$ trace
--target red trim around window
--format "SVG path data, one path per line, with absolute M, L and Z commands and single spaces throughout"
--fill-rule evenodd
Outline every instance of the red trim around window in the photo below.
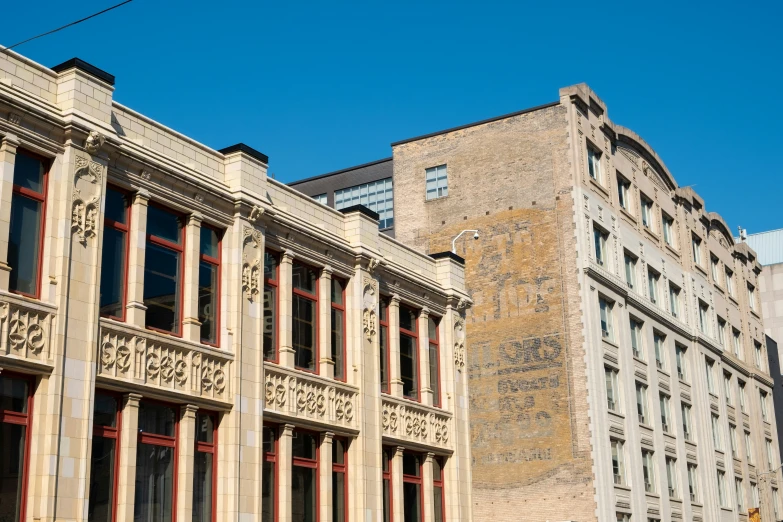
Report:
M 345 288 L 347 285 L 347 281 L 339 278 L 333 278 L 333 280 L 339 281 L 342 289 L 342 294 L 341 298 L 342 304 L 338 304 L 333 301 L 330 294 L 331 309 L 341 311 L 342 323 L 341 335 L 342 341 L 340 349 L 342 350 L 342 376 L 338 377 L 336 374 L 334 379 L 344 382 L 347 380 L 347 343 L 346 318 L 345 294 L 346 296 Z M 331 350 L 334 350 L 333 345 Z
M 268 424 L 264 424 L 264 427 L 269 429 L 272 433 L 274 438 L 271 452 L 263 451 L 263 461 L 272 463 L 274 480 L 274 484 L 272 486 L 273 508 L 273 521 L 277 522 L 279 515 L 279 495 L 278 491 L 279 477 L 278 457 L 279 453 L 279 426 Z M 262 441 L 262 450 L 263 448 L 263 439 Z M 262 507 L 262 515 L 263 513 L 263 505 Z
M 394 505 L 393 498 L 393 490 L 392 473 L 394 450 L 388 447 L 383 447 L 382 450 L 383 453 L 382 458 L 386 457 L 388 463 L 387 470 L 382 470 L 382 497 L 384 493 L 383 489 L 387 487 L 388 483 L 389 499 L 389 517 L 388 521 L 384 518 L 385 513 L 382 513 L 383 522 L 390 522 L 394 520 L 393 505 Z
M 14 412 L 5 410 L 0 410 L 0 423 L 20 425 L 26 426 L 25 435 L 24 460 L 24 464 L 22 472 L 20 516 L 20 521 L 26 521 L 26 510 L 28 499 L 27 493 L 28 489 L 30 460 L 30 453 L 32 434 L 33 405 L 34 391 L 36 379 L 32 376 L 3 371 L 2 377 L 27 381 L 28 388 L 27 407 L 27 413 Z
M 294 261 L 291 267 L 298 265 L 306 268 L 312 271 L 316 274 L 315 283 L 315 290 L 313 294 L 297 288 L 292 285 L 292 294 L 314 302 L 314 339 L 313 362 L 314 369 L 311 370 L 307 368 L 301 367 L 295 365 L 295 369 L 318 375 L 319 373 L 319 322 L 319 305 L 320 270 L 308 264 Z M 292 314 L 292 327 L 293 325 L 293 312 Z
M 447 520 L 446 515 L 445 504 L 446 506 L 445 497 L 445 476 L 444 458 L 436 457 L 434 459 L 440 467 L 441 472 L 441 476 L 440 480 L 436 480 L 433 473 L 433 489 L 440 489 L 441 493 L 441 520 Z
M 199 252 L 199 260 L 215 266 L 217 271 L 217 287 L 215 290 L 214 314 L 215 320 L 215 339 L 214 343 L 204 339 L 200 339 L 202 343 L 209 346 L 219 347 L 220 343 L 220 325 L 221 307 L 220 309 L 221 295 L 222 263 L 222 241 L 223 231 L 215 227 L 208 225 L 202 224 L 201 227 L 214 231 L 218 239 L 217 248 L 218 257 L 215 258 Z
M 277 363 L 279 358 L 279 305 L 280 291 L 279 287 L 280 269 L 280 253 L 267 249 L 265 253 L 276 259 L 274 279 L 268 278 L 264 272 L 264 287 L 269 286 L 274 288 L 275 294 L 274 304 L 272 302 L 274 321 L 273 327 L 274 353 L 274 357 L 270 358 L 264 355 L 264 360 Z
M 124 280 L 122 284 L 121 297 L 121 307 L 122 313 L 121 317 L 117 317 L 110 314 L 101 314 L 102 316 L 123 322 L 126 320 L 127 293 L 130 243 L 130 238 L 132 195 L 130 192 L 113 185 L 107 185 L 107 191 L 112 190 L 122 194 L 126 198 L 125 217 L 126 224 L 119 223 L 108 218 L 104 218 L 104 227 L 112 228 L 124 234 L 124 265 L 123 270 Z
M 403 391 L 403 398 L 421 403 L 421 357 L 419 343 L 418 325 L 419 311 L 404 305 L 400 305 L 398 314 L 401 314 L 404 310 L 408 310 L 415 316 L 414 325 L 415 331 L 405 329 L 400 326 L 399 329 L 400 336 L 404 335 L 413 338 L 414 353 L 416 357 L 416 399 L 405 396 Z M 401 322 L 398 316 L 398 322 L 401 326 Z M 402 377 L 401 372 L 400 374 L 400 380 Z
M 185 261 L 186 235 L 185 231 L 186 227 L 185 221 L 186 217 L 183 213 L 176 211 L 170 208 L 150 201 L 148 205 L 178 216 L 180 223 L 179 229 L 180 239 L 180 244 L 171 242 L 148 233 L 146 235 L 146 240 L 151 243 L 174 251 L 179 253 L 180 260 L 179 275 L 179 298 L 178 315 L 177 320 L 179 324 L 176 332 L 174 332 L 150 326 L 145 327 L 150 330 L 178 337 L 183 337 L 183 319 L 184 297 L 184 283 Z
M 41 203 L 41 212 L 39 230 L 40 234 L 38 252 L 38 261 L 35 292 L 32 294 L 15 290 L 10 290 L 11 292 L 36 299 L 39 299 L 41 294 L 41 286 L 42 267 L 44 260 L 44 249 L 45 231 L 48 189 L 48 178 L 52 163 L 51 159 L 45 157 L 29 151 L 25 149 L 17 149 L 16 155 L 25 155 L 42 162 L 44 166 L 44 171 L 42 181 L 43 192 L 39 193 L 17 185 L 12 185 L 12 192 Z
M 217 413 L 202 411 L 196 413 L 196 418 L 198 421 L 198 415 L 202 415 L 211 417 L 213 422 L 213 443 L 195 441 L 195 452 L 208 453 L 212 453 L 212 484 L 211 517 L 213 521 L 217 521 L 217 501 L 218 455 L 217 451 L 218 445 L 218 427 L 219 417 Z
M 171 408 L 174 412 L 174 437 L 149 433 L 139 432 L 138 437 L 138 443 L 154 445 L 173 448 L 173 457 L 174 461 L 173 466 L 172 503 L 172 513 L 171 522 L 176 522 L 177 516 L 178 476 L 178 445 L 180 424 L 179 419 L 181 413 L 178 405 L 168 403 L 161 401 L 146 399 L 142 399 L 142 402 L 159 404 Z
M 320 475 L 319 471 L 320 461 L 320 433 L 307 430 L 294 429 L 294 437 L 296 433 L 310 435 L 315 440 L 315 459 L 310 459 L 299 457 L 292 457 L 292 467 L 303 467 L 315 470 L 315 522 L 318 522 L 320 518 Z M 276 495 L 275 500 L 277 506 L 278 499 Z
M 343 464 L 337 464 L 333 462 L 332 469 L 333 473 L 342 473 L 344 476 L 343 485 L 344 483 L 344 521 L 347 522 L 349 519 L 349 496 L 348 473 L 348 450 L 349 440 L 341 437 L 335 437 L 332 442 L 339 440 L 343 445 Z
M 386 375 L 386 383 L 381 382 L 381 393 L 390 393 L 390 382 L 391 378 L 390 373 L 390 351 L 389 328 L 389 303 L 387 298 L 382 297 L 379 301 L 379 327 L 381 332 L 385 332 L 385 335 L 381 334 L 379 337 L 379 343 L 381 338 L 385 339 L 384 346 L 380 346 L 380 352 L 379 356 L 384 357 L 385 361 Z
M 413 455 L 417 456 L 419 460 L 419 472 L 418 476 L 410 475 L 403 473 L 403 483 L 411 483 L 419 485 L 419 494 L 421 521 L 425 520 L 424 502 L 423 479 L 423 472 L 424 456 L 417 453 L 405 451 L 404 454 Z
M 116 414 L 115 427 L 101 426 L 93 425 L 93 437 L 99 437 L 113 439 L 115 440 L 115 460 L 112 493 L 112 522 L 115 522 L 117 517 L 118 497 L 119 481 L 121 442 L 120 438 L 122 423 L 122 400 L 121 396 L 115 393 L 98 389 L 94 393 L 105 395 L 114 399 L 116 406 Z
M 434 377 L 437 383 L 437 394 L 433 389 L 433 406 L 437 407 L 441 407 L 441 387 L 440 351 L 439 332 L 440 322 L 440 318 L 432 317 L 428 319 L 433 321 L 435 325 L 435 339 L 430 338 L 428 339 L 430 348 L 434 347 L 436 356 L 436 374 Z M 430 350 L 429 355 L 431 359 L 432 350 Z M 432 389 L 432 382 L 430 382 L 430 389 Z M 433 377 L 430 373 L 430 378 L 432 381 Z M 429 322 L 428 324 L 428 336 L 429 334 Z M 432 362 L 430 359 L 430 366 L 432 366 Z

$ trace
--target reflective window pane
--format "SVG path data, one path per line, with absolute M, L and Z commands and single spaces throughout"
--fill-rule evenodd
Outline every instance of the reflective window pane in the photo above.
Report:
M 134 522 L 171 522 L 173 513 L 174 448 L 138 443 L 135 486 Z
M 105 219 L 113 221 L 117 223 L 127 225 L 127 211 L 129 204 L 127 196 L 121 192 L 108 187 L 106 191 L 105 214 Z
M 417 312 L 409 308 L 400 305 L 399 312 L 400 320 L 400 328 L 413 332 L 417 332 L 416 326 Z
M 404 482 L 403 486 L 404 502 L 404 506 L 405 522 L 421 522 L 421 486 L 418 484 L 408 482 Z
M 337 472 L 332 473 L 332 495 L 333 509 L 332 518 L 333 522 L 345 522 L 346 518 L 345 492 L 346 485 L 345 480 L 346 478 L 345 473 Z
M 413 399 L 418 399 L 418 364 L 416 342 L 415 338 L 402 334 L 400 336 L 400 367 L 401 379 L 403 383 L 403 393 L 405 397 Z
M 13 424 L 0 423 L 0 473 L 0 521 L 19 522 L 25 460 L 26 426 Z
M 178 215 L 170 211 L 149 204 L 147 211 L 147 234 L 152 235 L 170 242 L 179 244 L 181 239 L 181 220 Z
M 18 150 L 15 158 L 13 184 L 19 187 L 39 193 L 43 193 L 44 187 L 44 175 L 46 166 L 42 161 L 27 154 L 20 150 Z
M 217 231 L 211 228 L 204 226 L 200 227 L 200 254 L 208 256 L 217 259 L 219 256 L 219 236 Z
M 213 415 L 203 414 L 198 414 L 196 421 L 196 438 L 197 442 L 208 443 L 214 443 L 215 419 Z
M 276 488 L 275 462 L 264 461 L 262 470 L 263 474 L 262 481 L 262 522 L 274 522 L 275 518 L 275 506 L 274 501 L 275 497 L 274 493 Z
M 344 311 L 332 308 L 331 311 L 331 341 L 332 359 L 334 363 L 334 377 L 337 379 L 345 379 L 345 371 L 344 350 L 345 346 L 344 317 Z
M 126 240 L 126 233 L 107 226 L 104 228 L 103 239 L 100 292 L 100 313 L 104 315 L 121 318 L 123 314 L 123 294 L 125 282 Z
M 277 275 L 278 260 L 277 256 L 267 250 L 265 253 L 264 268 L 264 277 L 273 281 L 276 281 Z
M 297 295 L 293 295 L 292 311 L 293 313 L 293 323 L 292 342 L 295 353 L 295 367 L 315 371 L 315 353 L 316 325 L 315 321 L 316 307 L 316 302 L 307 298 Z
M 218 277 L 219 269 L 216 265 L 201 261 L 199 267 L 198 321 L 201 322 L 200 331 L 201 340 L 208 343 L 217 344 L 217 314 L 220 312 L 217 310 L 218 300 Z
M 316 454 L 317 442 L 315 436 L 309 433 L 303 432 L 294 432 L 294 435 L 292 443 L 292 453 L 293 457 L 298 458 L 314 460 L 316 459 Z
M 11 268 L 9 286 L 10 290 L 35 295 L 37 291 L 42 209 L 42 204 L 15 192 L 11 198 L 11 213 L 8 250 L 8 264 Z
M 292 481 L 291 488 L 291 522 L 316 522 L 316 489 L 317 491 L 316 469 L 297 466 L 293 466 L 291 476 Z
M 176 414 L 173 408 L 162 404 L 141 401 L 139 408 L 139 416 L 138 423 L 139 431 L 143 433 L 149 433 L 166 436 L 174 437 L 175 430 Z
M 93 422 L 94 426 L 102 426 L 116 428 L 117 413 L 118 409 L 117 399 L 115 397 L 101 393 L 96 393 L 94 401 L 94 418 Z
M 27 413 L 29 389 L 28 388 L 29 385 L 27 380 L 6 376 L 0 375 L 0 411 L 10 411 L 20 413 Z
M 292 269 L 292 279 L 293 287 L 297 289 L 314 295 L 316 292 L 317 273 L 310 267 L 294 262 Z
M 264 357 L 267 359 L 275 359 L 277 344 L 277 322 L 276 318 L 277 312 L 277 287 L 269 285 L 265 285 L 264 292 L 263 332 Z
M 193 474 L 193 522 L 212 522 L 213 501 L 213 464 L 214 454 L 196 451 Z
M 114 506 L 114 485 L 117 439 L 94 436 L 92 442 L 92 447 L 88 517 L 91 522 L 112 522 L 112 514 Z
M 146 248 L 144 278 L 144 304 L 147 308 L 146 315 L 146 327 L 151 327 L 179 334 L 180 279 L 180 253 L 148 242 Z

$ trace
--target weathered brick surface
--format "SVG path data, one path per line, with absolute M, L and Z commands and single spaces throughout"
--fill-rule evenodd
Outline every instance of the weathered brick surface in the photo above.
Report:
M 591 466 L 581 311 L 576 271 L 576 247 L 565 107 L 555 106 L 489 123 L 395 146 L 394 158 L 396 238 L 427 252 L 437 252 L 450 248 L 451 239 L 463 229 L 480 229 L 480 240 L 461 239 L 456 252 L 466 258 L 466 280 L 475 304 L 468 314 L 468 329 L 474 514 L 475 520 L 594 520 L 596 513 Z M 449 197 L 425 202 L 424 182 L 425 168 L 448 164 Z

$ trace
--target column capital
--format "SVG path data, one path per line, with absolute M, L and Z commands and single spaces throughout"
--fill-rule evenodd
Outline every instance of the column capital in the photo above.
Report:
M 203 215 L 199 212 L 195 211 L 188 215 L 187 222 L 188 226 L 200 226 L 203 220 Z
M 199 408 L 197 405 L 191 404 L 185 404 L 182 408 L 182 416 L 185 417 L 192 414 L 194 417 Z
M 8 152 L 15 153 L 17 148 L 21 143 L 18 137 L 14 134 L 5 134 L 0 142 L 0 151 L 4 152 Z
M 321 270 L 321 277 L 328 278 L 326 279 L 331 279 L 331 278 L 333 274 L 333 268 L 329 265 L 325 265 Z
M 403 456 L 401 455 L 405 452 L 406 448 L 402 446 L 396 446 L 395 449 L 395 456 Z
M 139 189 L 134 195 L 133 204 L 137 204 L 146 206 L 149 202 L 150 196 L 149 192 L 145 189 Z
M 285 249 L 282 254 L 281 259 L 281 263 L 292 263 L 294 258 L 295 258 L 295 254 L 292 250 L 288 249 Z
M 292 437 L 293 433 L 294 428 L 295 430 L 295 425 L 291 424 L 284 424 L 283 426 L 282 424 L 281 436 L 283 436 Z
M 143 397 L 141 394 L 133 392 L 127 393 L 123 395 L 124 404 L 128 406 L 138 407 L 140 401 Z
M 429 318 L 430 313 L 431 313 L 429 308 L 427 307 L 423 307 L 420 311 L 420 315 L 419 313 L 420 318 L 425 320 Z
M 436 456 L 434 452 L 427 452 L 425 455 L 425 462 L 432 462 Z
M 322 437 L 322 442 L 327 442 L 331 443 L 335 435 L 333 432 L 330 432 L 326 431 L 328 432 L 323 432 L 321 433 Z
M 395 293 L 390 296 L 390 305 L 393 306 L 399 306 L 400 304 L 400 296 Z

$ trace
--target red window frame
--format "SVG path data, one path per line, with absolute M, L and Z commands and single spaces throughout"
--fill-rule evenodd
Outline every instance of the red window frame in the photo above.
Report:
M 16 290 L 9 290 L 13 293 L 37 299 L 39 299 L 41 294 L 41 284 L 42 268 L 44 257 L 44 249 L 45 231 L 48 189 L 48 178 L 52 163 L 51 159 L 45 157 L 25 149 L 17 149 L 16 155 L 25 155 L 42 162 L 44 166 L 44 170 L 42 182 L 43 192 L 39 193 L 15 184 L 12 185 L 12 192 L 33 200 L 39 202 L 41 206 L 40 224 L 39 228 L 40 232 L 38 252 L 38 262 L 36 278 L 36 291 L 32 294 Z
M 278 364 L 279 354 L 279 308 L 280 290 L 279 286 L 280 272 L 280 253 L 266 248 L 265 253 L 275 258 L 276 262 L 274 280 L 267 277 L 265 272 L 263 281 L 265 289 L 267 285 L 274 288 L 275 292 L 275 297 L 273 307 L 274 322 L 273 327 L 274 347 L 274 357 L 270 358 L 264 354 L 264 360 Z
M 415 316 L 414 323 L 415 331 L 408 330 L 403 328 L 398 318 L 400 338 L 403 335 L 413 338 L 414 353 L 416 357 L 415 365 L 416 367 L 416 398 L 412 398 L 405 395 L 403 390 L 403 398 L 417 402 L 421 402 L 421 357 L 419 345 L 418 322 L 420 311 L 408 306 L 402 305 L 399 306 L 399 313 L 406 309 L 412 312 Z M 401 370 L 402 365 L 400 363 L 400 379 L 402 379 Z
M 149 202 L 149 205 L 178 216 L 180 220 L 180 229 L 179 229 L 181 240 L 180 244 L 176 244 L 148 233 L 146 233 L 146 241 L 153 244 L 178 252 L 180 257 L 179 280 L 179 307 L 177 320 L 178 324 L 177 332 L 173 332 L 158 328 L 145 325 L 147 329 L 181 338 L 183 335 L 183 328 L 184 288 L 185 255 L 186 241 L 187 234 L 185 232 L 186 226 L 184 220 L 185 214 L 160 204 Z
M 331 298 L 331 287 L 330 290 L 330 310 L 336 310 L 341 311 L 342 323 L 342 345 L 340 348 L 342 352 L 342 376 L 337 376 L 336 371 L 334 378 L 339 381 L 346 382 L 347 378 L 347 345 L 346 316 L 347 316 L 345 300 L 347 281 L 341 278 L 334 278 L 333 276 L 331 285 L 334 281 L 338 281 L 342 286 L 342 290 L 341 305 L 334 302 Z M 334 346 L 332 346 L 333 356 L 334 359 Z
M 96 389 L 95 393 L 107 396 L 115 400 L 117 406 L 116 413 L 116 427 L 100 426 L 93 425 L 93 437 L 99 437 L 113 439 L 115 440 L 115 462 L 112 493 L 112 521 L 116 521 L 119 493 L 119 482 L 121 441 L 120 437 L 122 424 L 122 399 L 119 394 L 105 390 L 100 389 Z
M 279 468 L 278 464 L 279 450 L 279 431 L 278 426 L 270 424 L 264 424 L 263 427 L 270 429 L 274 436 L 274 440 L 272 446 L 272 452 L 263 451 L 263 461 L 272 463 L 274 478 L 274 483 L 272 487 L 273 505 L 273 521 L 277 522 L 279 515 L 279 494 L 278 490 L 279 480 Z M 262 441 L 262 450 L 263 448 L 263 439 Z
M 107 190 L 113 190 L 123 194 L 128 200 L 128 205 L 125 210 L 125 218 L 126 224 L 119 223 L 106 217 L 104 219 L 104 227 L 112 228 L 124 234 L 125 241 L 124 256 L 124 271 L 124 280 L 122 284 L 121 309 L 122 313 L 121 318 L 110 314 L 101 314 L 101 316 L 123 322 L 125 322 L 126 318 L 127 290 L 128 273 L 130 244 L 131 210 L 131 193 L 128 191 L 113 185 L 107 185 Z
M 380 332 L 385 332 L 385 334 L 381 333 L 379 337 L 379 342 L 383 339 L 385 340 L 384 345 L 379 347 L 380 351 L 379 356 L 385 359 L 386 375 L 386 379 L 385 386 L 379 371 L 379 377 L 381 377 L 381 393 L 390 393 L 390 351 L 389 328 L 389 303 L 388 298 L 382 297 L 379 301 L 379 324 Z
M 209 256 L 200 252 L 199 246 L 199 263 L 203 261 L 216 267 L 217 275 L 217 287 L 215 291 L 215 341 L 213 342 L 200 338 L 201 343 L 213 347 L 219 347 L 220 343 L 220 329 L 221 307 L 220 309 L 221 295 L 222 263 L 222 245 L 223 231 L 210 225 L 202 224 L 201 227 L 215 232 L 218 239 L 217 248 L 218 258 Z
M 392 473 L 394 450 L 388 447 L 382 447 L 382 498 L 384 493 L 383 489 L 388 487 L 389 495 L 389 517 L 387 521 L 385 518 L 385 512 L 382 513 L 383 522 L 391 522 L 394 520 L 393 505 L 394 505 L 393 498 L 393 490 Z M 383 470 L 383 459 L 385 455 L 388 464 L 387 469 Z
M 433 406 L 437 407 L 441 407 L 441 382 L 440 347 L 439 334 L 440 318 L 432 316 L 428 318 L 435 324 L 435 339 L 429 338 L 429 322 L 428 325 L 428 340 L 430 363 L 430 371 L 432 368 L 432 358 L 433 346 L 436 357 L 435 361 L 436 363 L 436 373 L 435 377 L 437 384 L 437 390 L 433 390 Z M 430 372 L 430 389 L 432 389 L 432 381 L 433 377 L 432 372 Z
M 313 362 L 313 370 L 295 365 L 295 369 L 319 375 L 319 302 L 320 298 L 319 291 L 320 270 L 306 263 L 294 261 L 291 267 L 298 265 L 311 270 L 316 274 L 315 285 L 315 290 L 314 295 L 308 292 L 297 288 L 292 285 L 292 295 L 298 296 L 309 300 L 314 303 L 314 339 Z M 293 325 L 293 311 L 292 313 L 292 327 Z
M 138 444 L 147 444 L 173 448 L 173 457 L 174 461 L 173 470 L 172 499 L 172 515 L 171 522 L 176 522 L 177 516 L 178 482 L 178 445 L 180 424 L 179 420 L 180 416 L 180 408 L 178 405 L 150 399 L 142 399 L 142 402 L 158 404 L 170 408 L 174 411 L 174 437 L 143 432 L 139 431 L 137 441 Z
M 292 451 L 292 467 L 302 467 L 316 470 L 315 471 L 315 518 L 316 522 L 320 519 L 320 470 L 319 466 L 320 462 L 320 434 L 309 430 L 294 429 L 294 433 L 307 434 L 313 437 L 315 441 L 315 459 L 310 459 L 294 456 Z M 290 487 L 294 486 L 291 482 Z
M 20 515 L 20 521 L 26 521 L 26 510 L 28 498 L 27 492 L 29 479 L 30 457 L 30 453 L 32 434 L 32 425 L 33 415 L 35 378 L 32 376 L 5 371 L 3 371 L 3 377 L 7 377 L 27 381 L 28 386 L 27 409 L 27 413 L 23 413 L 6 410 L 0 410 L 0 423 L 22 425 L 26 427 L 25 433 L 24 464 L 22 475 Z
M 434 457 L 434 461 L 439 465 L 441 471 L 440 475 L 441 475 L 440 481 L 436 479 L 433 472 L 433 489 L 435 490 L 440 489 L 441 493 L 441 520 L 446 521 L 446 513 L 445 504 L 446 506 L 445 497 L 445 474 L 444 459 L 440 457 Z M 434 498 L 433 503 L 434 505 Z
M 349 518 L 349 496 L 348 473 L 348 454 L 349 440 L 342 437 L 334 437 L 333 442 L 340 441 L 343 445 L 343 464 L 332 463 L 332 468 L 333 474 L 338 473 L 342 473 L 344 476 L 343 485 L 344 483 L 344 503 L 345 509 L 344 518 L 344 522 L 348 522 Z
M 405 454 L 416 456 L 419 458 L 419 467 L 418 476 L 409 475 L 404 473 L 404 467 L 403 470 L 403 484 L 408 483 L 417 484 L 419 488 L 420 518 L 421 522 L 425 521 L 424 500 L 423 475 L 424 456 L 418 453 L 405 451 L 403 453 L 403 459 Z
M 195 452 L 208 453 L 213 454 L 212 463 L 212 491 L 211 520 L 217 521 L 217 512 L 218 458 L 217 447 L 218 449 L 218 427 L 219 417 L 216 412 L 204 411 L 199 410 L 196 414 L 197 421 L 199 415 L 205 415 L 211 417 L 213 422 L 213 442 L 200 442 L 195 437 Z

